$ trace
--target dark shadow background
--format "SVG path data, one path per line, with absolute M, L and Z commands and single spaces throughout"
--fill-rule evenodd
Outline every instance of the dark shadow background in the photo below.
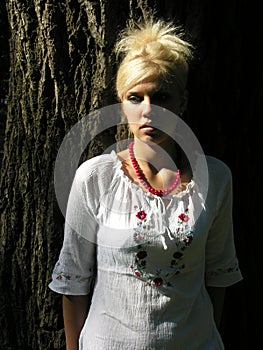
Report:
M 224 2 L 212 2 L 203 13 L 204 18 L 198 41 L 200 55 L 190 77 L 189 86 L 190 95 L 189 99 L 188 122 L 197 136 L 206 154 L 213 155 L 223 160 L 232 169 L 234 199 L 233 210 L 236 248 L 244 280 L 228 289 L 221 332 L 225 341 L 226 350 L 251 348 L 251 343 L 256 344 L 261 340 L 259 323 L 262 307 L 262 290 L 260 274 L 261 264 L 259 239 L 260 227 L 259 218 L 262 207 L 261 202 L 261 179 L 259 167 L 262 162 L 262 129 L 261 124 L 263 105 L 263 87 L 262 58 L 260 53 L 262 49 L 262 21 L 259 14 L 259 10 L 254 2 L 241 1 L 237 2 L 232 1 Z

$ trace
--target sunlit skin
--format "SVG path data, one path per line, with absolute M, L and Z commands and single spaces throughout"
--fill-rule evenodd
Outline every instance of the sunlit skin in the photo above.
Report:
M 135 144 L 134 149 L 136 158 L 144 174 L 153 188 L 160 189 L 167 188 L 172 184 L 176 175 L 177 168 L 176 163 L 176 151 L 173 139 L 164 132 L 165 128 L 169 128 L 170 133 L 175 126 L 169 120 L 169 124 L 165 125 L 165 111 L 161 112 L 163 108 L 167 109 L 175 113 L 179 112 L 183 102 L 178 91 L 176 86 L 159 83 L 157 80 L 152 80 L 141 83 L 134 86 L 127 90 L 122 99 L 122 109 L 127 118 L 130 129 L 134 136 L 134 140 Z M 126 150 L 117 154 L 123 163 L 123 170 L 133 181 L 138 182 L 137 177 L 130 161 L 128 151 Z M 186 185 L 191 179 L 190 174 L 186 173 L 182 174 L 181 183 L 174 191 L 174 194 L 184 189 Z M 155 105 L 162 107 L 156 110 Z M 161 130 L 157 129 L 159 125 Z
M 127 118 L 131 130 L 134 135 L 134 138 L 145 142 L 152 142 L 159 145 L 163 148 L 169 147 L 170 145 L 165 146 L 165 142 L 168 139 L 166 134 L 158 129 L 165 130 L 165 113 L 160 113 L 161 109 L 154 109 L 155 105 L 169 110 L 175 113 L 180 113 L 180 99 L 179 94 L 176 90 L 176 86 L 162 84 L 155 80 L 142 83 L 134 86 L 128 90 L 127 90 L 122 99 L 122 105 L 123 111 Z M 173 128 L 173 125 L 169 125 L 168 128 Z

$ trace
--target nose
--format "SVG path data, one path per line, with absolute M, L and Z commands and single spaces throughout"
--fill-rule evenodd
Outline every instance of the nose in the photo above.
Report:
M 151 100 L 149 96 L 147 96 L 144 98 L 143 105 L 143 109 L 142 114 L 144 117 L 148 117 L 151 113 L 152 109 L 151 104 Z

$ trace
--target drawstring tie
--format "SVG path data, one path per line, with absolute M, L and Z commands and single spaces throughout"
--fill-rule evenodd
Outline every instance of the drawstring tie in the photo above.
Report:
M 175 237 L 173 235 L 171 231 L 168 227 L 166 227 L 166 231 L 164 231 L 168 233 L 167 234 L 170 240 L 174 240 Z M 161 240 L 163 245 L 163 249 L 166 250 L 167 250 L 168 247 L 167 246 L 164 235 L 162 233 L 161 238 Z

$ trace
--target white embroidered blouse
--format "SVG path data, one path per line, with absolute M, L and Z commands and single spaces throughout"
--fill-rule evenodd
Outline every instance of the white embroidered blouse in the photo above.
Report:
M 144 191 L 123 173 L 121 162 L 114 151 L 112 153 L 99 156 L 86 161 L 77 170 L 69 198 L 66 217 L 64 243 L 49 286 L 54 292 L 70 295 L 86 295 L 92 290 L 92 301 L 88 316 L 80 336 L 80 350 L 115 350 L 119 349 L 142 350 L 158 349 L 173 350 L 223 350 L 224 346 L 214 323 L 212 305 L 205 286 L 226 287 L 242 280 L 235 251 L 232 222 L 232 182 L 230 169 L 221 161 L 212 157 L 206 157 L 209 177 L 209 186 L 205 201 L 202 195 L 200 180 L 193 178 L 184 191 L 176 195 L 168 195 L 165 201 L 161 198 Z

